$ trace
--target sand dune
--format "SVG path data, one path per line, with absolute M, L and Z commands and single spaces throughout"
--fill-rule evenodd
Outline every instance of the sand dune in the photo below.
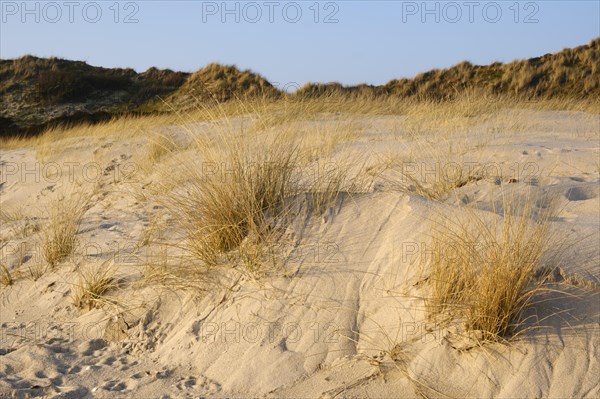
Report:
M 269 256 L 258 257 L 259 270 L 225 261 L 198 275 L 184 240 L 164 194 L 187 189 L 184 166 L 201 161 L 193 141 L 215 127 L 209 123 L 155 128 L 175 144 L 151 148 L 146 135 L 130 136 L 118 131 L 84 138 L 70 137 L 43 145 L 1 148 L 2 261 L 14 281 L 1 290 L 0 395 L 20 397 L 232 397 L 586 397 L 600 396 L 600 305 L 599 122 L 597 115 L 576 112 L 505 110 L 474 123 L 444 127 L 447 136 L 430 140 L 436 132 L 413 132 L 411 122 L 402 116 L 322 115 L 311 121 L 290 122 L 287 128 L 298 132 L 323 130 L 312 159 L 305 159 L 306 170 L 329 163 L 367 176 L 360 190 L 343 189 L 321 214 L 309 211 L 309 197 L 299 193 L 285 224 L 273 225 L 280 232 Z M 542 262 L 545 289 L 528 309 L 516 337 L 483 343 L 463 332 L 460 322 L 443 323 L 429 314 L 426 258 L 437 215 L 472 215 L 502 220 L 502 198 L 508 194 L 533 198 L 535 216 L 552 204 L 558 210 L 548 221 L 558 262 Z M 52 268 L 46 265 L 41 244 L 51 210 L 74 195 L 86 195 L 85 211 L 77 228 L 76 250 Z M 471 166 L 477 173 L 435 200 L 418 191 L 416 180 L 444 171 L 456 164 Z M 81 309 L 75 300 L 85 270 L 105 271 L 111 282 L 99 297 L 80 296 Z M 230 124 L 234 130 L 250 123 L 241 116 Z M 332 144 L 325 142 L 336 132 L 340 133 Z M 352 127 L 339 124 L 351 119 Z M 240 245 L 251 245 L 251 236 Z

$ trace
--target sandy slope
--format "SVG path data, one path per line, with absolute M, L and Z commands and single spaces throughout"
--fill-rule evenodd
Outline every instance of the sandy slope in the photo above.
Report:
M 86 213 L 78 234 L 81 248 L 87 248 L 88 256 L 76 255 L 35 281 L 28 277 L 27 269 L 39 261 L 35 232 L 20 234 L 26 227 L 25 215 L 3 223 L 0 234 L 4 244 L 2 260 L 14 274 L 23 276 L 1 292 L 0 395 L 67 397 L 212 397 L 217 396 L 330 397 L 600 397 L 600 300 L 599 127 L 597 117 L 565 112 L 530 112 L 518 114 L 526 128 L 500 133 L 484 123 L 461 134 L 467 160 L 500 167 L 504 175 L 500 180 L 489 178 L 463 186 L 441 203 L 399 191 L 389 175 L 377 181 L 372 192 L 341 196 L 334 207 L 322 217 L 296 217 L 287 229 L 281 251 L 291 254 L 284 271 L 258 278 L 226 269 L 218 270 L 219 276 L 201 295 L 138 284 L 149 249 L 136 246 L 154 217 L 165 210 L 152 194 L 140 195 L 140 188 L 151 186 L 161 174 L 151 172 L 132 179 L 117 174 L 135 160 L 144 147 L 142 138 L 120 139 L 116 137 L 65 140 L 51 159 L 66 171 L 66 162 L 77 162 L 70 174 L 78 176 L 93 172 L 86 162 L 100 164 L 100 174 L 90 179 L 96 186 L 92 207 Z M 563 291 L 531 309 L 539 321 L 510 344 L 488 344 L 480 348 L 427 318 L 423 272 L 415 261 L 417 253 L 426 250 L 432 215 L 457 211 L 467 203 L 481 213 L 493 213 L 491 205 L 505 191 L 552 193 L 559 201 L 560 214 L 552 220 L 552 229 L 566 245 L 560 266 L 554 271 L 555 287 Z M 0 150 L 2 163 L 1 208 L 21 210 L 21 214 L 40 217 L 68 183 L 47 175 L 49 160 L 40 160 L 33 149 Z M 359 154 L 374 166 L 382 155 L 415 160 L 412 141 L 394 137 L 402 132 L 402 118 L 365 118 L 360 138 L 340 146 L 335 155 Z M 71 298 L 79 267 L 109 258 L 117 252 L 120 256 L 115 265 L 120 286 L 109 294 L 114 304 L 88 311 L 74 307 Z M 166 228 L 162 238 L 176 243 L 177 234 Z M 22 175 L 23 169 L 32 170 L 39 161 L 38 174 Z

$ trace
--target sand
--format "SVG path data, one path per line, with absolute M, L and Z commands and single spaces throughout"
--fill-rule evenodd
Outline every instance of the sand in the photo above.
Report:
M 378 177 L 369 192 L 342 195 L 324 215 L 293 219 L 281 251 L 292 255 L 284 268 L 260 277 L 223 268 L 214 283 L 197 292 L 140 283 L 150 246 L 140 245 L 147 228 L 166 211 L 152 191 L 165 168 L 175 176 L 175 166 L 189 150 L 165 158 L 142 173 L 122 174 L 144 151 L 144 138 L 115 136 L 63 139 L 46 158 L 31 148 L 0 149 L 2 172 L 0 187 L 2 210 L 20 210 L 1 223 L 2 261 L 17 278 L 13 285 L 3 287 L 0 296 L 0 396 L 86 398 L 291 397 L 446 397 L 461 398 L 514 397 L 589 398 L 600 397 L 600 233 L 599 118 L 581 113 L 550 111 L 522 111 L 517 114 L 521 125 L 499 132 L 487 123 L 475 125 L 449 140 L 465 144 L 465 159 L 502 170 L 503 176 L 468 183 L 440 202 L 398 189 L 391 171 Z M 537 319 L 517 339 L 480 346 L 428 318 L 422 271 L 414 255 L 426 249 L 432 215 L 469 206 L 483 213 L 495 212 L 490 205 L 508 190 L 551 194 L 557 199 L 560 211 L 550 226 L 565 245 L 560 264 L 552 273 L 554 287 L 560 292 L 529 310 Z M 77 232 L 77 253 L 34 281 L 28 271 L 39 263 L 39 231 L 28 231 L 27 224 L 42 223 L 46 209 L 69 185 L 67 176 L 87 176 L 97 190 Z M 402 138 L 402 117 L 363 117 L 359 137 L 335 147 L 334 159 L 356 153 L 373 166 L 384 157 L 415 160 L 416 168 L 423 167 L 413 140 Z M 77 269 L 91 265 L 114 268 L 119 286 L 106 293 L 108 299 L 102 308 L 78 309 L 72 300 L 78 279 Z M 176 243 L 179 235 L 165 227 L 161 241 Z M 62 171 L 60 179 L 50 169 L 54 167 Z

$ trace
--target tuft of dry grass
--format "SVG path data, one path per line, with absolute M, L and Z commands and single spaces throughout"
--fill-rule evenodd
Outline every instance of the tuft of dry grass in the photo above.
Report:
M 422 179 L 411 174 L 404 174 L 403 177 L 408 184 L 408 191 L 413 191 L 417 194 L 426 198 L 434 200 L 442 200 L 454 189 L 462 187 L 471 182 L 481 179 L 480 171 L 472 168 L 465 167 L 464 163 L 460 164 L 450 173 L 440 169 L 441 162 L 437 162 L 434 167 L 437 169 L 433 182 L 425 181 L 428 179 Z
M 28 265 L 27 272 L 28 270 L 29 277 L 31 280 L 36 281 L 42 277 L 46 272 L 48 269 L 48 265 L 42 262 L 37 261 L 32 264 L 33 265 Z
M 387 180 L 402 191 L 415 193 L 429 199 L 439 201 L 443 200 L 456 189 L 464 186 L 470 183 L 479 181 L 488 176 L 484 176 L 481 162 L 472 162 L 467 160 L 465 154 L 469 153 L 469 147 L 458 140 L 454 141 L 439 139 L 436 146 L 426 140 L 420 140 L 412 143 L 410 156 L 399 159 L 394 156 L 387 161 L 386 169 L 390 169 L 395 175 Z M 413 158 L 412 147 L 416 147 L 419 154 L 419 160 Z M 476 148 L 481 148 L 481 144 Z
M 23 212 L 23 207 L 17 208 L 3 205 L 0 211 L 0 221 L 5 226 L 9 226 L 14 238 L 18 239 L 27 237 L 34 233 L 38 232 L 40 227 L 36 217 L 27 215 Z
M 0 272 L 1 270 L 0 279 L 0 285 L 6 286 L 10 286 L 14 284 L 14 280 L 11 274 L 7 268 L 4 264 L 0 263 Z
M 170 276 L 168 261 L 169 261 L 168 250 L 168 246 L 161 246 L 150 256 L 147 257 L 143 265 L 142 272 L 143 282 L 146 284 L 150 284 L 168 281 Z
M 321 215 L 336 202 L 337 198 L 344 190 L 349 188 L 347 184 L 349 165 L 332 162 L 326 162 L 324 167 L 320 167 L 321 165 L 317 164 L 317 169 L 315 175 L 311 176 L 306 183 L 306 193 L 308 204 L 307 211 L 316 216 Z
M 150 138 L 147 144 L 146 149 L 146 156 L 147 160 L 151 163 L 158 162 L 165 156 L 176 149 L 177 147 L 172 138 L 164 135 L 157 135 L 156 137 Z
M 0 220 L 3 224 L 6 223 L 11 223 L 23 219 L 25 216 L 22 208 L 14 207 L 10 207 L 4 204 L 0 210 Z
M 343 118 L 332 121 L 319 121 L 311 123 L 305 125 L 304 129 L 300 128 L 299 133 L 303 139 L 303 155 L 305 159 L 310 162 L 326 158 L 332 155 L 335 149 L 342 144 L 352 142 L 356 142 L 360 137 L 360 124 L 354 120 L 348 115 Z
M 100 265 L 89 265 L 78 270 L 79 279 L 75 287 L 73 295 L 73 302 L 75 306 L 82 309 L 87 306 L 88 310 L 100 307 L 107 301 L 104 298 L 105 294 L 112 288 L 116 286 L 114 275 L 115 270 L 107 264 L 112 260 L 108 260 Z
M 233 136 L 223 137 L 218 146 L 222 150 L 206 147 L 199 148 L 204 160 L 201 167 L 186 167 L 186 172 L 190 174 L 189 182 L 184 193 L 176 192 L 169 196 L 168 206 L 174 211 L 187 234 L 188 249 L 208 264 L 214 264 L 220 255 L 238 247 L 242 240 L 252 232 L 261 237 L 267 224 L 267 214 L 276 215 L 281 212 L 285 199 L 295 193 L 294 174 L 298 152 L 297 146 L 276 138 L 271 141 L 260 140 L 251 144 Z
M 153 170 L 153 168 L 170 154 L 184 149 L 184 146 L 169 135 L 161 134 L 153 134 L 148 140 L 144 148 L 144 152 L 141 154 L 140 165 L 144 171 L 149 172 Z
M 226 107 L 201 109 L 212 128 L 198 132 L 191 129 L 188 133 L 196 144 L 193 159 L 183 159 L 180 165 L 185 176 L 179 188 L 167 187 L 164 205 L 173 214 L 185 236 L 183 243 L 184 248 L 208 265 L 214 265 L 235 255 L 254 274 L 266 261 L 271 262 L 273 253 L 268 248 L 270 242 L 274 242 L 293 213 L 294 202 L 300 200 L 299 194 L 306 193 L 314 213 L 321 213 L 337 196 L 345 185 L 347 169 L 343 165 L 330 172 L 316 175 L 310 172 L 304 156 L 308 148 L 303 137 L 296 135 L 296 130 L 288 126 L 298 115 L 294 112 L 275 130 L 263 124 L 260 129 L 255 128 L 245 129 L 241 120 L 227 116 L 231 104 Z M 255 108 L 239 103 L 252 115 L 269 113 L 271 109 L 263 104 Z M 285 119 L 286 113 L 279 116 Z
M 0 285 L 5 286 L 9 286 L 13 284 L 14 280 L 9 270 L 6 265 L 2 262 L 0 260 Z M 7 243 L 2 243 L 1 250 L 6 244 Z
M 514 196 L 504 196 L 500 218 L 489 218 L 482 214 L 467 210 L 467 214 L 454 218 L 445 217 L 437 221 L 431 240 L 434 255 L 425 261 L 429 264 L 431 291 L 430 305 L 433 313 L 463 322 L 467 331 L 476 332 L 484 342 L 508 338 L 517 332 L 524 324 L 523 312 L 531 305 L 535 294 L 542 288 L 542 282 L 536 278 L 536 272 L 547 257 L 548 250 L 553 244 L 549 231 L 549 219 L 551 212 L 537 213 L 532 197 L 518 198 Z
M 49 205 L 48 210 L 48 219 L 41 232 L 41 249 L 43 258 L 50 267 L 54 267 L 58 264 L 66 259 L 72 254 L 76 247 L 77 241 L 76 235 L 82 220 L 84 214 L 88 208 L 90 195 L 82 192 L 76 192 L 71 190 Z
M 223 289 L 227 290 L 236 279 L 229 279 L 228 270 L 221 268 L 207 270 L 199 265 L 197 259 L 179 251 L 170 244 L 158 244 L 149 249 L 143 263 L 141 279 L 136 282 L 136 287 L 150 287 L 172 291 L 184 291 L 196 295 L 203 295 L 207 293 L 215 294 Z

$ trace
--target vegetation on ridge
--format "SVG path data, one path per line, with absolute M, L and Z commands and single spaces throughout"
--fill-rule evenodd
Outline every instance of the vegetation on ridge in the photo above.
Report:
M 34 134 L 55 125 L 103 121 L 119 115 L 171 112 L 174 108 L 180 111 L 197 107 L 199 102 L 203 105 L 226 102 L 231 100 L 256 98 L 274 100 L 284 97 L 290 100 L 327 97 L 374 99 L 395 99 L 412 98 L 420 100 L 449 100 L 466 93 L 479 96 L 505 96 L 517 98 L 572 99 L 600 100 L 600 38 L 596 38 L 588 44 L 539 57 L 502 64 L 498 62 L 485 66 L 477 66 L 465 61 L 447 69 L 425 72 L 411 79 L 393 80 L 382 86 L 362 85 L 347 87 L 338 83 L 318 84 L 309 83 L 292 94 L 281 92 L 260 75 L 248 70 L 242 71 L 234 66 L 211 64 L 192 74 L 152 68 L 140 74 L 131 69 L 93 67 L 84 62 L 50 58 L 46 59 L 28 56 L 12 60 L 0 60 L 0 135 Z

